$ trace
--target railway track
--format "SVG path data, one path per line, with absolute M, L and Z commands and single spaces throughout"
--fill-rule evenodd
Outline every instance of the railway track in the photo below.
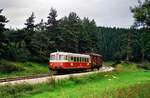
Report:
M 7 82 L 15 81 L 22 80 L 33 79 L 46 77 L 55 76 L 63 75 L 67 75 L 66 73 L 62 74 L 63 73 L 59 74 L 55 74 L 57 73 L 49 74 L 51 73 L 47 74 L 40 74 L 36 75 L 24 76 L 19 77 L 7 78 L 0 78 L 0 83 Z M 72 74 L 75 74 L 73 73 L 68 73 L 68 75 Z M 81 73 L 80 71 L 78 74 Z M 82 71 L 82 73 L 83 73 L 83 72 Z
M 33 79 L 38 78 L 47 77 L 51 75 L 49 74 L 38 74 L 38 75 L 24 76 L 11 78 L 0 78 L 0 83 L 7 82 L 15 81 L 20 80 Z
M 0 85 L 13 84 L 19 84 L 24 83 L 35 84 L 44 82 L 52 78 L 52 77 L 56 79 L 70 78 L 68 77 L 72 76 L 76 77 L 83 76 L 95 73 L 108 72 L 114 70 L 114 68 L 110 67 L 102 67 L 100 70 L 96 71 L 89 72 L 79 73 L 66 74 L 62 75 L 61 73 L 61 75 L 53 74 L 42 74 L 36 75 L 26 76 L 11 78 L 0 78 Z

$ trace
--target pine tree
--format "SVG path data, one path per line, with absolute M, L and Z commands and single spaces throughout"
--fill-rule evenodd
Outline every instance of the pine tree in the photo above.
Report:
M 5 51 L 5 49 L 3 48 L 7 47 L 7 42 L 8 44 L 7 39 L 4 34 L 5 29 L 6 31 L 5 25 L 8 21 L 6 17 L 3 15 L 1 15 L 1 14 L 3 10 L 4 9 L 0 9 L 0 60 L 2 58 Z
M 34 36 L 35 30 L 35 23 L 34 25 L 35 20 L 34 22 L 35 17 L 33 11 L 31 15 L 28 19 L 27 18 L 25 25 L 26 25 L 25 30 L 24 29 L 22 33 L 24 33 L 24 37 L 25 35 L 24 39 L 26 46 L 27 49 L 32 53 L 34 53 L 34 51 L 31 43 L 32 39 L 33 34 Z
M 79 17 L 75 12 L 71 12 L 68 17 L 65 17 L 60 20 L 59 27 L 61 27 L 61 32 L 60 30 L 62 37 L 61 36 L 62 41 L 61 43 L 63 43 L 61 47 L 61 50 L 68 52 L 79 52 L 79 42 L 80 38 L 79 40 L 79 35 L 81 31 L 81 21 Z
M 2 32 L 7 29 L 5 29 L 5 25 L 8 21 L 7 18 L 3 15 L 1 15 L 1 14 L 3 10 L 4 9 L 0 9 L 0 32 Z
M 150 51 L 150 38 L 148 38 L 146 37 L 150 35 L 150 0 L 145 0 L 143 3 L 139 0 L 139 5 L 133 8 L 131 8 L 132 14 L 133 12 L 133 16 L 135 19 L 135 25 L 138 29 L 139 26 L 142 30 L 141 38 L 140 39 L 142 40 L 140 40 L 142 55 L 141 61 L 143 62 L 145 57 L 150 59 L 150 55 L 149 57 Z M 147 41 L 145 41 L 145 38 L 147 38 Z
M 36 26 L 36 30 L 37 32 L 41 32 L 46 30 L 46 27 L 43 19 L 41 19 L 40 24 L 39 22 Z
M 57 15 L 57 11 L 53 8 L 51 8 L 49 15 L 47 18 L 48 18 L 46 25 L 47 25 L 47 30 L 52 32 L 56 29 L 57 21 L 56 19 Z
M 25 29 L 30 32 L 30 31 L 34 31 L 35 26 L 34 22 L 36 21 L 34 21 L 35 17 L 33 11 L 31 15 L 28 19 L 27 19 L 25 24 L 26 26 L 26 28 Z

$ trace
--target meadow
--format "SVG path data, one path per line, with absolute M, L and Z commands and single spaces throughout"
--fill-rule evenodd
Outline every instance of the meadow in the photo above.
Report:
M 45 74 L 50 72 L 50 70 L 48 68 L 47 64 L 43 64 L 32 62 L 17 62 L 11 61 L 1 60 L 0 63 L 0 78 L 12 78 L 22 76 L 27 76 L 41 74 Z
M 71 78 L 57 81 L 53 80 L 55 79 L 50 80 L 45 83 L 32 85 L 26 84 L 11 86 L 12 85 L 5 86 L 1 86 L 0 89 L 0 97 L 11 98 L 13 97 L 16 98 L 134 98 L 149 98 L 150 90 L 150 71 L 140 69 L 136 67 L 137 65 L 133 63 L 127 63 L 123 62 L 123 63 L 117 65 L 115 71 L 111 72 L 104 73 L 100 73 L 87 76 L 78 78 L 74 78 L 70 76 L 70 77 Z

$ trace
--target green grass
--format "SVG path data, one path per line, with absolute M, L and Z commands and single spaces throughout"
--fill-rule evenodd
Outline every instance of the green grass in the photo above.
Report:
M 13 65 L 18 66 L 16 67 L 21 68 L 24 70 L 18 71 L 14 71 L 6 73 L 0 72 L 0 78 L 8 78 L 12 77 L 25 76 L 34 75 L 44 73 L 49 73 L 48 65 L 46 64 L 42 64 L 31 62 L 23 62 L 25 63 L 21 62 L 17 62 L 7 61 L 3 61 L 3 62 Z
M 130 86 L 133 86 L 138 83 L 143 84 L 149 81 L 150 81 L 150 72 L 144 72 L 140 71 L 138 72 L 126 72 L 120 73 L 106 74 L 100 75 L 102 74 L 97 74 L 97 75 L 85 78 L 80 78 L 78 79 L 65 81 L 65 84 L 64 82 L 60 85 L 59 85 L 52 89 L 47 89 L 52 87 L 50 86 L 52 85 L 48 85 L 44 86 L 45 88 L 40 90 L 40 93 L 34 93 L 31 95 L 24 97 L 25 98 L 46 98 L 44 97 L 51 98 L 92 98 L 93 95 L 95 97 L 93 98 L 98 98 L 103 97 L 105 96 L 100 96 L 106 91 L 112 91 L 118 88 L 122 88 Z M 118 78 L 115 78 L 116 77 Z
M 101 95 L 106 97 L 103 98 L 111 98 L 109 97 L 114 98 L 150 98 L 150 80 L 149 82 L 142 84 L 138 83 L 132 86 L 125 87 L 123 88 L 118 88 L 115 90 L 110 91 L 106 91 Z
M 115 71 L 111 72 L 95 74 L 89 76 L 77 78 L 72 78 L 56 81 L 53 79 L 49 81 L 46 83 L 31 85 L 26 84 L 11 86 L 1 86 L 0 89 L 0 98 L 2 97 L 17 98 L 129 98 L 128 95 L 132 96 L 131 98 L 149 98 L 150 86 L 150 71 L 141 70 L 136 67 L 136 64 L 132 63 L 128 64 L 129 63 L 121 63 L 123 64 L 118 64 Z

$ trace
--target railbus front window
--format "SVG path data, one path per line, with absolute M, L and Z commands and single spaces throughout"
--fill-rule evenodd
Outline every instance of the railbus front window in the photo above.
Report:
M 50 58 L 50 60 L 55 60 L 56 59 L 55 55 L 51 55 Z

